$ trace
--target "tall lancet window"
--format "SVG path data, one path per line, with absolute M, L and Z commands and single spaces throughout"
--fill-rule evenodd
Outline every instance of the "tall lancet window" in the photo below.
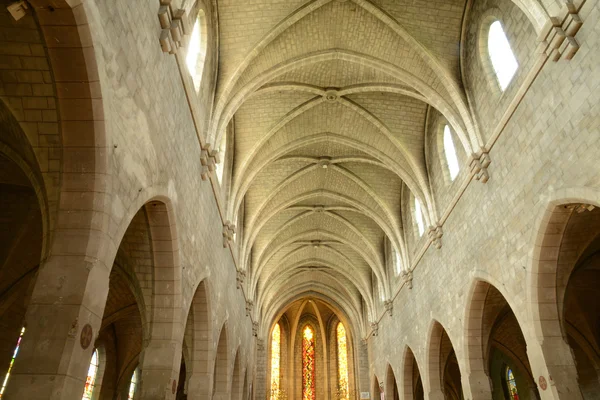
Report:
M 488 49 L 490 58 L 500 87 L 503 92 L 506 89 L 514 76 L 518 68 L 518 64 L 502 26 L 501 21 L 495 21 L 490 26 L 488 38 Z
M 315 343 L 314 332 L 310 326 L 306 325 L 303 331 L 302 358 L 302 400 L 315 400 Z
M 82 400 L 88 400 L 92 399 L 92 396 L 95 385 L 95 382 L 98 370 L 99 365 L 98 358 L 98 353 L 95 349 L 90 363 L 88 370 L 84 392 Z
M 18 353 L 23 336 L 25 332 L 25 328 L 24 326 L 21 330 L 19 337 L 16 344 L 10 364 L 1 388 L 0 389 L 0 397 L 1 399 L 5 389 L 10 376 L 11 371 Z
M 347 345 L 347 338 L 345 329 L 342 323 L 340 321 L 337 326 L 337 345 L 338 367 L 338 386 L 337 391 L 339 400 L 349 400 L 349 389 Z
M 415 217 L 417 225 L 419 236 L 422 236 L 425 230 L 424 220 L 420 201 L 415 197 L 414 201 L 415 213 Z
M 280 391 L 280 372 L 281 350 L 281 334 L 280 325 L 276 324 L 272 332 L 271 351 L 271 400 L 278 400 Z
M 443 138 L 444 150 L 447 163 L 450 175 L 452 181 L 456 178 L 458 174 L 460 169 L 451 131 L 448 125 L 445 125 L 444 129 Z

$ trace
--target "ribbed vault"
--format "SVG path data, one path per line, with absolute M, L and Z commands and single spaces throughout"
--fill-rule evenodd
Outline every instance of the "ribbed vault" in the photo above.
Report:
M 404 269 L 410 264 L 405 235 L 413 233 L 413 227 L 403 227 L 403 214 L 412 208 L 400 199 L 417 198 L 423 204 L 425 225 L 436 226 L 438 218 L 428 177 L 425 155 L 425 131 L 429 109 L 436 109 L 448 122 L 468 156 L 479 153 L 483 142 L 467 103 L 460 70 L 460 43 L 466 0 L 307 0 L 240 1 L 219 1 L 221 53 L 215 105 L 209 126 L 208 139 L 218 149 L 226 136 L 233 161 L 227 199 L 226 217 L 244 226 L 238 227 L 239 267 L 246 272 L 249 295 L 255 303 L 255 312 L 265 329 L 288 302 L 308 293 L 332 300 L 363 329 L 377 315 L 375 287 L 380 289 L 387 300 L 395 289 L 389 286 L 391 272 L 385 249 L 390 247 L 399 253 Z M 539 27 L 546 14 L 545 8 L 533 0 L 519 0 L 516 5 L 527 9 L 534 26 Z

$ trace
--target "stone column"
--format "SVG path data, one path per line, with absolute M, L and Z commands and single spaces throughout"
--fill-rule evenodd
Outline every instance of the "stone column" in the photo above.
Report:
M 5 392 L 5 397 L 15 399 L 36 399 L 68 400 L 81 398 L 94 345 L 100 327 L 108 290 L 109 270 L 102 262 L 91 262 L 82 256 L 63 255 L 50 257 L 41 267 L 26 316 L 26 330 L 21 347 Z M 56 241 L 68 243 L 76 247 L 79 237 L 57 237 Z
M 188 384 L 187 396 L 188 400 L 201 400 L 205 399 L 210 398 L 209 394 L 210 394 L 212 378 L 212 374 L 206 373 L 201 374 L 199 373 L 193 373 L 190 377 Z
M 180 341 L 162 340 L 154 339 L 145 347 L 140 356 L 140 368 L 141 372 L 140 393 L 140 399 L 149 400 L 157 400 L 174 399 L 178 383 L 179 371 L 181 360 L 182 346 Z
M 264 339 L 255 338 L 256 348 L 256 379 L 254 389 L 254 399 L 265 399 L 270 397 L 268 382 L 266 382 L 268 374 L 267 367 L 269 364 L 267 358 L 267 347 Z M 289 371 L 289 375 L 284 375 L 284 379 L 286 379 L 294 373 Z M 293 386 L 293 382 L 290 382 L 289 387 Z
M 581 400 L 582 398 L 577 379 L 577 373 L 572 354 L 569 346 L 561 337 L 556 336 L 545 339 L 541 347 L 536 340 L 528 341 L 528 346 L 527 351 L 531 366 L 533 376 L 538 388 L 539 393 L 542 400 L 568 400 Z

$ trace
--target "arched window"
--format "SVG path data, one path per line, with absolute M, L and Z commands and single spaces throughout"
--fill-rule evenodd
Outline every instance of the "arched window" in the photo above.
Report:
M 221 184 L 223 181 L 223 176 L 225 163 L 225 159 L 227 147 L 227 134 L 225 134 L 222 139 L 220 149 L 219 147 L 220 162 L 216 164 L 216 174 L 219 181 Z
M 507 366 L 505 369 L 505 375 L 503 378 L 505 379 L 510 398 L 512 400 L 519 400 L 519 397 L 515 379 L 512 371 L 511 368 Z
M 415 197 L 414 201 L 415 213 L 415 218 L 418 230 L 419 236 L 422 236 L 425 230 L 423 217 L 421 205 L 419 200 Z
M 310 326 L 306 325 L 303 331 L 302 356 L 302 400 L 315 400 L 315 343 L 314 332 Z
M 271 350 L 271 400 L 279 400 L 280 384 L 280 370 L 281 348 L 281 334 L 280 325 L 277 323 L 274 328 L 272 333 Z
M 99 363 L 98 358 L 98 354 L 97 350 L 94 350 L 90 364 L 88 370 L 88 374 L 86 380 L 84 392 L 82 400 L 91 400 L 95 384 L 95 382 L 98 370 Z
M 2 397 L 3 393 L 5 390 L 14 362 L 18 354 L 18 353 L 23 336 L 25 332 L 25 328 L 24 326 L 21 330 L 11 361 L 1 388 L 0 391 L 0 398 Z
M 400 254 L 394 247 L 392 250 L 394 258 L 394 270 L 396 275 L 400 274 L 402 270 L 402 264 Z
M 137 386 L 138 376 L 138 371 L 137 369 L 133 371 L 132 377 L 130 383 L 128 394 L 128 400 L 133 400 L 134 398 Z
M 205 41 L 202 36 L 203 32 L 204 12 L 200 11 L 195 22 L 190 38 L 186 58 L 186 65 L 189 72 L 192 77 L 196 92 L 199 90 L 201 81 L 205 55 L 204 45 Z
M 503 92 L 507 88 L 518 68 L 518 63 L 511 48 L 500 21 L 497 20 L 491 24 L 488 35 L 488 52 L 500 87 Z
M 340 321 L 337 326 L 337 345 L 338 367 L 338 381 L 337 394 L 336 398 L 340 400 L 349 400 L 349 387 L 348 368 L 347 345 L 347 340 L 345 328 Z
M 451 131 L 448 125 L 445 125 L 444 129 L 443 138 L 443 143 L 445 156 L 449 171 L 451 180 L 454 180 L 458 174 L 460 169 L 452 135 Z

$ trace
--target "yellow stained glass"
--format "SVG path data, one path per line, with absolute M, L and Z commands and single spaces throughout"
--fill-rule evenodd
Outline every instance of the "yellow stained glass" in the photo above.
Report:
M 280 390 L 280 379 L 281 343 L 281 332 L 279 324 L 276 324 L 272 332 L 271 351 L 271 400 L 276 400 L 279 398 Z
M 340 322 L 337 327 L 337 340 L 338 362 L 338 399 L 343 400 L 349 400 L 348 366 L 347 347 L 347 338 L 345 329 L 342 323 Z
M 2 385 L 0 389 L 0 397 L 1 399 L 4 392 L 9 379 L 12 368 L 15 360 L 18 354 L 22 339 L 25 332 L 25 328 L 24 326 L 21 330 L 20 335 L 17 341 L 17 342 L 9 367 Z
M 315 383 L 315 349 L 314 332 L 307 324 L 303 331 L 303 337 L 302 358 L 303 356 L 302 370 L 303 400 L 315 400 L 316 396 Z

